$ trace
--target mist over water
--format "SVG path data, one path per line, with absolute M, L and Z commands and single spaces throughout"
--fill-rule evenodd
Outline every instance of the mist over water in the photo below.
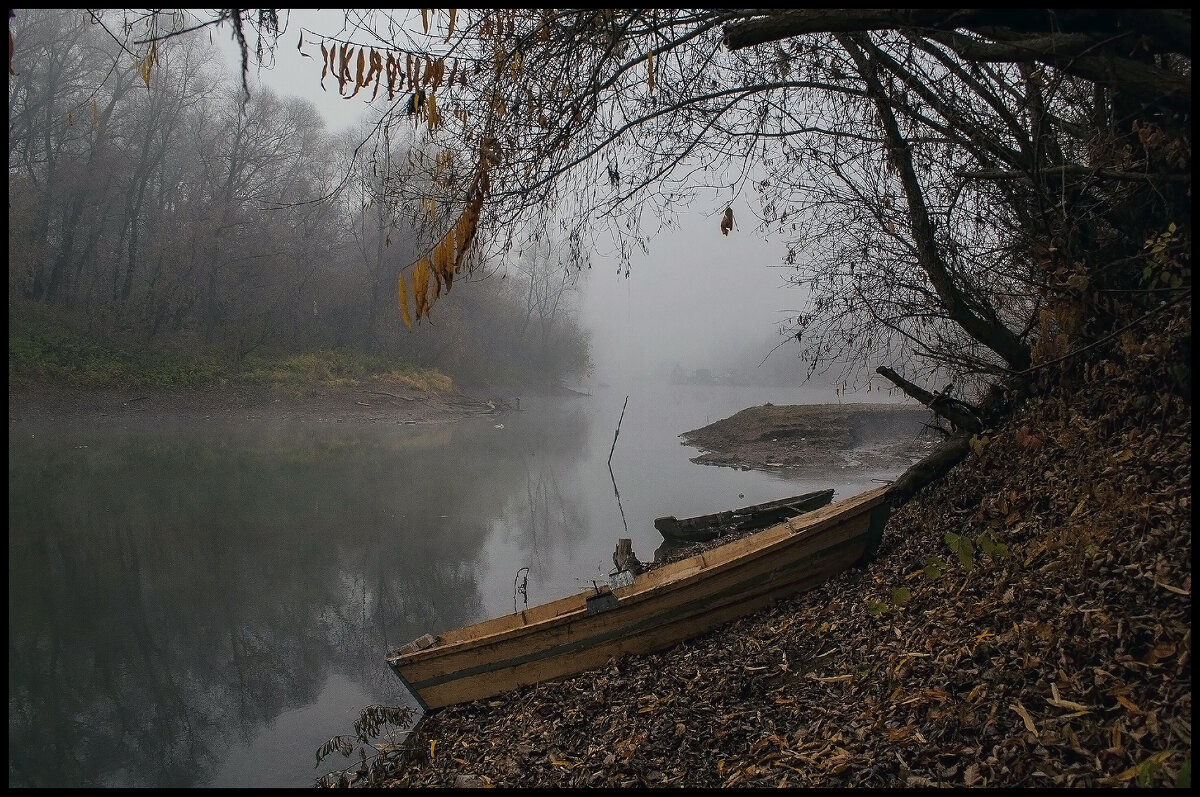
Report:
M 515 590 L 518 571 L 527 567 L 530 606 L 580 591 L 608 578 L 617 538 L 630 537 L 637 555 L 648 562 L 662 539 L 652 525 L 655 516 L 700 514 L 832 486 L 840 499 L 896 474 L 851 467 L 818 479 L 694 464 L 677 435 L 756 404 L 827 400 L 828 392 L 628 381 L 573 398 L 522 397 L 520 412 L 439 425 L 255 422 L 133 425 L 117 420 L 45 425 L 10 423 L 9 460 L 10 786 L 308 786 L 313 782 L 315 750 L 332 735 L 351 733 L 358 711 L 370 704 L 414 705 L 383 660 L 389 650 L 417 637 L 507 613 L 526 598 Z
M 791 377 L 788 384 L 798 384 L 803 376 L 792 347 L 784 346 L 771 353 L 780 340 L 777 323 L 789 314 L 794 315 L 802 297 L 785 283 L 788 269 L 778 268 L 784 246 L 749 234 L 720 235 L 717 217 L 693 211 L 680 216 L 680 229 L 665 230 L 652 239 L 647 253 L 633 260 L 629 277 L 617 273 L 601 260 L 584 279 L 581 319 L 592 335 L 597 381 L 611 384 L 665 380 L 676 365 L 688 374 L 704 368 L 719 374 L 735 368 L 744 369 L 752 378 L 781 369 Z

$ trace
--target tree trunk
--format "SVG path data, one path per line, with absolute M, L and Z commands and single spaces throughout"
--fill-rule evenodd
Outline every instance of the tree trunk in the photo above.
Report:
M 912 240 L 917 252 L 918 261 L 950 317 L 971 337 L 996 353 L 1015 371 L 1023 371 L 1030 366 L 1030 351 L 1014 333 L 997 320 L 991 308 L 976 302 L 975 307 L 955 282 L 938 249 L 936 233 L 915 168 L 909 143 L 901 134 L 899 125 L 888 101 L 873 61 L 867 58 L 856 37 L 839 33 L 838 40 L 855 62 L 878 112 L 888 146 L 888 156 L 899 175 L 906 197 L 912 229 Z

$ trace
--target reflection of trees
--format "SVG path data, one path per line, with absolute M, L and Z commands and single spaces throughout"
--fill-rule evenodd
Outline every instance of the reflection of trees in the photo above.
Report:
M 582 506 L 562 489 L 563 477 L 576 463 L 578 449 L 583 445 L 587 428 L 583 413 L 577 410 L 538 416 L 537 423 L 521 430 L 525 452 L 521 459 L 525 485 L 523 493 L 511 492 L 499 522 L 506 529 L 504 538 L 524 554 L 522 561 L 531 567 L 530 579 L 546 583 L 553 581 L 547 574 L 556 567 L 554 551 L 570 552 L 587 534 L 589 527 Z
M 388 648 L 435 627 L 450 627 L 477 620 L 480 603 L 474 572 L 490 527 L 507 498 L 523 489 L 519 453 L 491 447 L 490 426 L 463 424 L 425 436 L 410 429 L 323 432 L 319 429 L 245 437 L 246 430 L 186 435 L 90 436 L 56 444 L 46 436 L 10 438 L 10 785 L 204 785 L 237 737 L 248 738 L 267 720 L 314 701 L 331 671 L 349 669 L 350 677 L 389 678 L 388 684 L 368 684 L 374 694 L 400 691 L 381 661 Z

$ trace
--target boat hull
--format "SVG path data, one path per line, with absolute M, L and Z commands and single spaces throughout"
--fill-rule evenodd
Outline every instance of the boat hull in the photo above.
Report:
M 610 595 L 580 594 L 418 641 L 389 654 L 388 661 L 425 710 L 486 698 L 524 685 L 547 681 L 602 666 L 615 656 L 653 652 L 705 632 L 787 597 L 814 587 L 857 562 L 870 557 L 878 545 L 887 513 L 886 488 L 879 488 L 801 516 L 692 557 L 637 576 L 632 584 L 612 590 Z

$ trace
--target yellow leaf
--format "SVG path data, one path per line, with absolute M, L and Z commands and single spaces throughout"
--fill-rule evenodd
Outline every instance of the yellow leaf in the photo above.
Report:
M 430 745 L 430 756 L 431 760 L 434 756 L 434 753 L 437 742 L 436 740 L 431 740 Z
M 352 97 L 357 94 L 364 84 L 365 57 L 363 48 L 359 48 L 357 58 L 356 71 L 354 83 L 354 90 L 350 96 Z
M 393 55 L 390 51 L 387 56 L 385 67 L 387 80 L 388 100 L 394 99 L 398 74 L 398 63 Z
M 1090 712 L 1089 708 L 1079 703 L 1059 698 L 1046 698 L 1049 704 L 1059 708 L 1063 708 L 1083 713 Z
M 383 63 L 382 58 L 378 52 L 372 49 L 370 59 L 370 67 L 366 79 L 366 83 L 369 84 L 374 76 L 375 86 L 371 99 L 373 101 L 377 95 L 383 79 Z
M 338 69 L 339 92 L 344 94 L 344 88 L 349 79 L 349 66 L 351 55 L 354 49 L 344 45 L 342 46 Z
M 402 271 L 398 275 L 398 291 L 399 305 L 401 312 L 402 318 L 407 328 L 411 329 L 412 323 L 408 303 L 408 292 Z
M 151 71 L 157 62 L 157 43 L 152 41 L 149 50 L 145 59 L 141 62 L 140 67 L 141 76 L 147 88 L 149 88 Z
M 440 119 L 432 89 L 426 97 L 426 114 L 428 127 L 431 132 L 440 124 Z
M 1019 701 L 1016 701 L 1010 705 L 1010 708 L 1020 716 L 1026 728 L 1036 737 L 1038 737 L 1038 732 L 1032 717 Z
M 1145 768 L 1155 766 L 1162 763 L 1170 754 L 1171 751 L 1165 750 L 1151 756 L 1142 762 L 1133 766 L 1117 775 L 1116 778 L 1123 781 L 1131 779 L 1141 773 Z
M 429 258 L 424 256 L 413 269 L 412 280 L 412 287 L 415 303 L 415 316 L 417 320 L 428 315 Z

